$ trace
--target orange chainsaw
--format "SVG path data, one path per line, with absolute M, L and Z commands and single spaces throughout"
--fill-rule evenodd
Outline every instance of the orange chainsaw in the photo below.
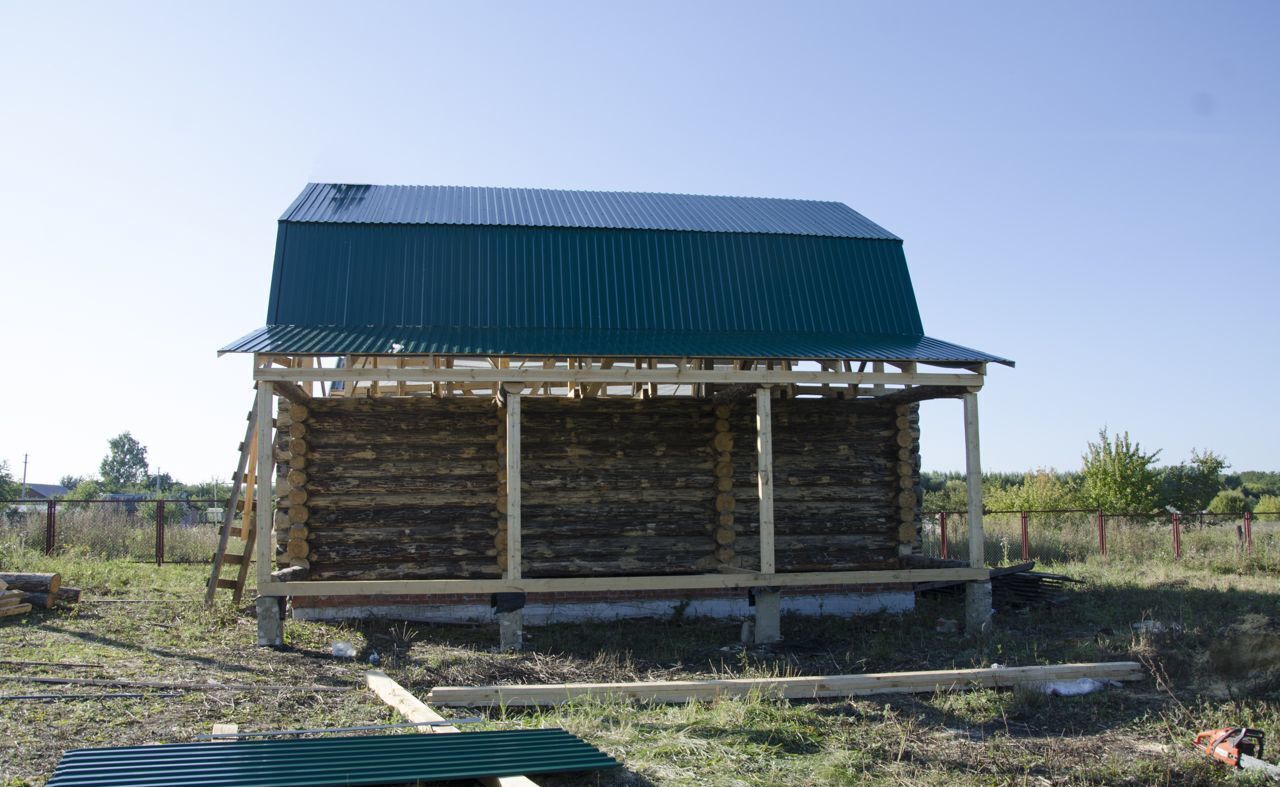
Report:
M 1263 772 L 1273 778 L 1280 779 L 1280 767 L 1263 761 L 1264 734 L 1261 730 L 1243 727 L 1203 731 L 1195 737 L 1195 746 L 1207 756 L 1231 767 Z

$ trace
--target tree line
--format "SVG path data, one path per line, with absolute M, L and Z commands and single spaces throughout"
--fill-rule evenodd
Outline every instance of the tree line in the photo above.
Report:
M 152 473 L 147 454 L 147 448 L 127 431 L 109 440 L 106 454 L 100 462 L 98 476 L 62 476 L 58 483 L 70 491 L 61 499 L 74 501 L 97 499 L 116 494 L 133 494 L 152 497 L 193 500 L 211 500 L 227 493 L 227 486 L 213 481 L 191 484 L 182 483 L 167 473 Z M 0 500 L 16 500 L 22 495 L 21 481 L 16 480 L 6 463 L 0 461 Z
M 1175 510 L 1181 513 L 1241 514 L 1247 511 L 1280 512 L 1280 472 L 1250 471 L 1232 474 L 1227 459 L 1211 450 L 1193 450 L 1189 459 L 1174 465 L 1156 467 L 1161 450 L 1147 451 L 1126 432 L 1113 435 L 1103 428 L 1096 442 L 1088 442 L 1079 471 L 1061 471 L 1042 468 L 1021 473 L 984 473 L 983 480 L 984 505 L 990 510 L 1031 511 L 1078 509 L 1098 509 L 1114 513 L 1153 514 Z M 924 506 L 927 511 L 963 511 L 967 509 L 966 482 L 962 472 L 929 472 L 921 474 L 925 495 Z

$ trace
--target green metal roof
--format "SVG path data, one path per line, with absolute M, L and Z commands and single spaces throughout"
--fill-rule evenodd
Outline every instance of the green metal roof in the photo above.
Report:
M 71 750 L 65 753 L 47 787 L 340 787 L 576 771 L 618 767 L 617 761 L 562 729 L 544 729 L 425 735 L 414 734 L 185 744 Z
M 325 354 L 394 353 L 679 357 L 792 357 L 1008 363 L 1002 358 L 924 336 L 901 241 L 843 205 L 787 200 L 581 192 L 419 189 L 311 184 L 280 221 L 267 324 L 222 351 Z

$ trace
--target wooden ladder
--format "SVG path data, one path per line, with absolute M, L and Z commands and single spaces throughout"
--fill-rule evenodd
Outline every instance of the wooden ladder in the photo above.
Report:
M 211 574 L 206 588 L 205 603 L 211 606 L 217 589 L 231 589 L 233 602 L 239 603 L 242 597 L 254 551 L 256 532 L 253 509 L 255 492 L 256 470 L 256 406 L 249 411 L 244 441 L 240 444 L 240 455 L 220 530 L 218 545 L 213 557 Z M 233 534 L 242 541 L 241 553 L 229 553 L 227 549 Z M 224 565 L 236 566 L 235 578 L 223 578 L 221 574 Z M 244 508 L 240 527 L 234 526 L 235 517 L 242 502 Z

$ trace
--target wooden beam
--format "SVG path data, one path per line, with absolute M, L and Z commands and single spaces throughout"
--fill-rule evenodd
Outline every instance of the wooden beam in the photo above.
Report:
M 775 572 L 775 545 L 773 491 L 773 473 L 771 411 L 771 391 L 766 385 L 756 389 L 757 419 L 757 476 L 760 548 L 760 573 L 771 574 Z
M 1138 662 L 1109 662 L 1053 665 L 803 677 L 754 678 L 690 681 L 666 681 L 622 683 L 535 684 L 471 687 L 436 686 L 426 698 L 439 706 L 490 707 L 552 706 L 581 698 L 603 699 L 607 698 L 659 703 L 682 703 L 732 697 L 757 696 L 786 699 L 834 698 L 896 693 L 928 693 L 964 690 L 977 687 L 1000 688 L 1043 682 L 1089 678 L 1101 680 L 1138 681 L 1148 675 Z
M 766 574 L 747 573 L 612 577 L 525 578 L 515 580 L 493 579 L 371 580 L 269 582 L 259 587 L 259 595 L 276 596 L 382 595 L 393 594 L 484 594 L 502 592 L 544 592 L 721 589 L 815 585 L 874 585 L 953 580 L 964 581 L 989 579 L 988 571 L 980 568 L 938 568 Z
M 289 400 L 294 403 L 306 405 L 312 397 L 296 384 L 281 382 L 275 382 L 271 385 L 274 389 L 275 393 Z
M 478 383 L 514 382 L 566 384 L 573 383 L 712 384 L 836 384 L 859 385 L 923 385 L 979 387 L 984 383 L 981 375 L 972 374 L 868 372 L 796 371 L 781 369 L 754 369 L 748 370 L 680 368 L 646 368 L 574 369 L 559 367 L 544 369 L 533 367 L 503 369 L 462 367 L 449 369 L 393 368 L 292 369 L 256 368 L 253 379 L 261 381 L 287 381 L 326 380 L 350 382 L 379 381 Z
M 273 391 L 271 386 L 260 385 L 257 392 L 256 439 L 257 458 L 256 463 L 256 524 L 254 536 L 256 540 L 257 582 L 260 587 L 270 584 L 275 540 L 272 531 L 274 505 L 272 499 L 272 485 L 274 478 L 274 464 L 272 438 L 272 425 Z
M 971 392 L 964 394 L 963 403 L 966 457 L 968 520 L 968 528 L 970 559 L 970 567 L 980 568 L 985 565 L 985 543 L 983 525 L 982 477 L 979 444 L 979 429 L 977 399 L 976 393 Z
M 448 721 L 380 670 L 374 670 L 366 673 L 366 684 L 375 694 L 409 721 L 425 725 L 431 722 Z M 524 776 L 511 776 L 509 777 L 482 777 L 477 780 L 488 787 L 537 787 L 536 783 Z M 415 732 L 426 734 L 459 734 L 460 730 L 456 726 L 448 725 L 416 727 Z
M 507 562 L 504 578 L 510 581 L 520 579 L 522 558 L 521 541 L 521 466 L 520 461 L 521 445 L 521 403 L 523 386 L 507 385 L 506 390 L 506 502 L 507 540 L 506 544 Z

